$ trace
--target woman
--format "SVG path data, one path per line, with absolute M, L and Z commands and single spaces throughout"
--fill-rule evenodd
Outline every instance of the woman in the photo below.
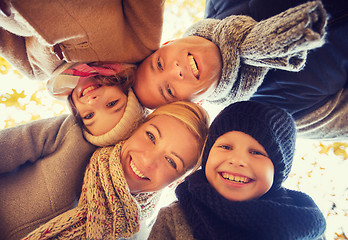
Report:
M 147 117 L 146 122 L 139 127 L 130 138 L 115 147 L 100 148 L 94 154 L 85 176 L 85 183 L 79 205 L 78 211 L 89 205 L 88 194 L 84 194 L 84 189 L 89 189 L 88 173 L 96 171 L 101 175 L 93 166 L 99 162 L 100 156 L 111 156 L 118 151 L 120 162 L 123 170 L 125 182 L 133 195 L 143 192 L 151 192 L 159 190 L 188 173 L 198 165 L 201 151 L 207 132 L 208 120 L 206 112 L 196 104 L 183 102 L 177 102 L 160 107 Z M 86 164 L 87 160 L 77 153 L 77 158 L 69 158 L 67 154 L 58 160 L 41 158 L 33 163 L 19 168 L 15 171 L 0 175 L 0 192 L 2 197 L 0 201 L 0 235 L 5 239 L 17 239 L 24 236 L 42 224 L 63 212 L 65 212 L 75 206 L 73 200 L 78 198 L 82 183 L 83 164 Z M 137 231 L 139 222 L 132 221 L 134 228 L 128 232 L 131 236 Z M 127 192 L 121 199 L 127 198 L 132 204 L 125 206 L 134 206 L 133 197 Z M 36 199 L 37 196 L 46 195 L 44 200 Z M 71 166 L 76 165 L 75 161 L 80 163 L 80 168 Z M 72 152 L 79 152 L 74 145 L 75 149 L 71 149 Z M 79 149 L 85 142 L 78 143 Z M 105 212 L 111 211 L 106 207 Z M 124 184 L 122 189 L 128 188 Z M 30 187 L 32 191 L 27 191 Z M 69 200 L 69 204 L 64 204 Z

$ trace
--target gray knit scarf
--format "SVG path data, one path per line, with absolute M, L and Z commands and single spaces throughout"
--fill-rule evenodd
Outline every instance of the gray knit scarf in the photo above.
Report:
M 228 105 L 235 102 L 249 99 L 261 84 L 264 77 L 270 68 L 280 69 L 290 71 L 299 71 L 304 67 L 308 50 L 320 47 L 324 44 L 325 28 L 327 20 L 327 16 L 322 4 L 320 1 L 312 1 L 290 9 L 263 21 L 257 22 L 249 16 L 237 15 L 233 15 L 222 20 L 214 19 L 206 19 L 199 22 L 194 25 L 186 31 L 185 36 L 199 36 L 207 39 L 211 41 L 219 47 L 222 59 L 223 68 L 221 77 L 215 90 L 206 100 L 217 104 Z

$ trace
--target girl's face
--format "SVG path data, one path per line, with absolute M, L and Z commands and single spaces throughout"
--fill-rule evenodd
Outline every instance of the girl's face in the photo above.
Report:
M 131 193 L 148 192 L 159 190 L 167 186 L 175 180 L 182 176 L 185 172 L 193 167 L 197 161 L 199 154 L 198 143 L 195 137 L 182 122 L 172 117 L 164 115 L 155 116 L 155 117 L 141 125 L 124 144 L 121 153 L 121 161 L 125 175 L 126 180 L 129 186 Z
M 211 149 L 208 158 L 205 171 L 209 183 L 225 198 L 232 201 L 242 201 L 256 199 L 265 194 L 271 187 L 273 183 L 274 167 L 265 150 L 254 138 L 247 134 L 237 131 L 232 131 L 226 133 L 218 138 Z
M 200 37 L 190 36 L 173 41 L 168 44 L 163 46 L 143 61 L 139 66 L 137 70 L 134 88 L 135 93 L 141 103 L 148 108 L 155 108 L 162 105 L 179 100 L 196 101 L 202 99 L 211 93 L 216 87 L 221 74 L 222 65 L 220 53 L 218 47 L 210 41 Z
M 104 134 L 116 126 L 124 114 L 127 102 L 127 96 L 117 85 L 108 86 L 99 84 L 94 77 L 92 77 L 79 82 L 72 93 L 72 98 L 76 108 L 80 115 L 84 124 L 91 134 L 97 136 Z

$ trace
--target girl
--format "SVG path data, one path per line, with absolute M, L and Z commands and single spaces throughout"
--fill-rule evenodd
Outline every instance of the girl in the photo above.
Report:
M 130 64 L 112 63 L 80 63 L 70 64 L 66 63 L 57 70 L 60 74 L 54 75 L 47 83 L 47 88 L 52 95 L 58 99 L 67 98 L 69 105 L 77 123 L 83 130 L 83 134 L 88 141 L 97 146 L 103 146 L 112 145 L 123 139 L 127 138 L 132 132 L 136 126 L 143 117 L 145 112 L 134 95 L 131 89 L 134 79 L 134 73 L 137 66 Z

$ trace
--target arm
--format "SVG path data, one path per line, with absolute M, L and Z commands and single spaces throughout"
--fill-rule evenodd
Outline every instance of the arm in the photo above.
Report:
M 328 102 L 321 107 L 299 119 L 296 120 L 296 126 L 298 133 L 298 137 L 304 138 L 315 139 L 331 140 L 336 141 L 347 141 L 348 137 L 348 123 L 347 119 L 348 111 L 348 88 L 344 88 L 328 100 Z
M 299 5 L 308 1 L 309 0 L 285 0 L 281 1 L 273 0 L 206 0 L 205 18 L 209 18 L 222 19 L 228 16 L 233 15 L 246 15 L 251 17 L 257 21 L 262 21 L 260 20 L 266 19 L 282 12 L 292 7 Z
M 140 41 L 144 48 L 151 51 L 156 51 L 159 47 L 161 37 L 163 24 L 164 0 L 152 0 L 144 1 L 130 0 L 126 0 L 123 5 L 125 18 L 130 27 Z
M 14 170 L 21 165 L 28 161 L 32 163 L 43 157 L 53 153 L 64 139 L 67 133 L 77 127 L 72 117 L 73 116 L 62 115 L 62 116 L 46 119 L 35 121 L 15 127 L 6 129 L 0 131 L 0 153 L 1 157 L 0 166 L 0 173 L 9 172 Z

